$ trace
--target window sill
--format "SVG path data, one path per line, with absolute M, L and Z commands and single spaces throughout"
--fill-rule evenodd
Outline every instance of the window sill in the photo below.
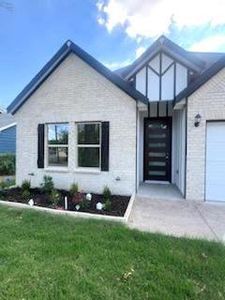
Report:
M 102 171 L 98 168 L 90 168 L 86 167 L 88 168 L 77 168 L 73 171 L 76 173 L 80 173 L 93 174 L 100 174 L 101 172 Z
M 68 173 L 69 171 L 70 170 L 66 167 L 46 167 L 44 170 L 47 172 L 51 172 L 64 173 Z

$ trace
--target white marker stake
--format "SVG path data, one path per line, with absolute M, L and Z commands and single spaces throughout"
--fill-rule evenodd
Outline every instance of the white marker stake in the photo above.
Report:
M 65 197 L 65 210 L 68 210 L 68 200 L 66 196 Z

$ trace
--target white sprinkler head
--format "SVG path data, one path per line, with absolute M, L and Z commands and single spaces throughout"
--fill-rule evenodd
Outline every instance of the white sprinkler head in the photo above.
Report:
M 87 195 L 86 193 L 86 200 L 91 201 L 92 199 L 92 194 L 88 193 Z
M 96 209 L 98 210 L 102 210 L 103 208 L 103 204 L 100 202 L 99 201 L 96 205 Z
M 32 206 L 34 205 L 34 200 L 32 199 L 31 198 L 28 202 L 29 205 Z

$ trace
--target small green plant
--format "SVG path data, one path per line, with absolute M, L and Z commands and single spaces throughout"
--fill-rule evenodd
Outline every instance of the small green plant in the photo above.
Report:
M 27 201 L 28 201 L 31 195 L 31 194 L 29 190 L 23 190 L 22 194 L 22 198 Z
M 107 211 L 111 211 L 112 205 L 110 200 L 108 198 L 105 203 L 104 209 Z
M 51 202 L 55 207 L 59 204 L 60 200 L 60 193 L 55 189 L 54 188 L 51 192 L 50 196 L 50 200 Z
M 109 201 L 111 197 L 111 192 L 109 188 L 107 187 L 109 186 L 105 186 L 103 190 L 103 199 L 105 203 L 108 199 Z
M 50 195 L 54 189 L 54 184 L 53 180 L 51 176 L 46 176 L 46 174 L 43 178 L 43 183 L 41 185 L 42 191 L 47 194 Z
M 80 207 L 82 210 L 87 209 L 90 205 L 90 201 L 89 201 L 84 198 L 83 198 L 79 205 L 80 205 Z
M 24 180 L 21 185 L 22 192 L 23 191 L 29 191 L 31 186 L 31 184 L 29 180 Z
M 70 195 L 73 196 L 77 193 L 78 193 L 79 189 L 78 184 L 77 183 L 73 183 L 70 188 Z

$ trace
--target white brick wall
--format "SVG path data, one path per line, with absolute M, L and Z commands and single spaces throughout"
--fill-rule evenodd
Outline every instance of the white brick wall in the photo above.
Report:
M 187 196 L 186 194 L 187 199 L 202 201 L 205 199 L 205 160 L 206 138 L 206 120 L 225 120 L 225 70 L 224 68 L 192 95 L 188 98 L 188 117 L 187 140 Z M 202 117 L 200 126 L 196 128 L 194 125 L 194 116 L 199 113 Z
M 136 138 L 136 104 L 134 100 L 89 66 L 83 61 L 72 53 L 51 75 L 30 98 L 15 115 L 17 122 L 17 172 L 16 179 L 19 186 L 24 179 L 31 179 L 32 186 L 39 186 L 42 181 L 44 174 L 52 176 L 54 180 L 56 187 L 68 189 L 72 182 L 77 182 L 82 190 L 93 192 L 101 192 L 104 185 L 108 185 L 113 193 L 122 194 L 131 194 L 135 189 L 135 166 L 136 160 L 135 156 Z M 97 174 L 87 173 L 83 173 L 76 171 L 76 136 L 75 121 L 110 121 L 110 149 L 109 172 L 100 172 Z M 69 122 L 70 126 L 69 139 L 69 167 L 67 172 L 51 171 L 37 168 L 37 127 L 39 123 L 47 123 L 50 122 Z M 118 175 L 121 179 L 121 181 L 114 180 Z M 34 176 L 29 176 L 28 173 L 34 173 Z

